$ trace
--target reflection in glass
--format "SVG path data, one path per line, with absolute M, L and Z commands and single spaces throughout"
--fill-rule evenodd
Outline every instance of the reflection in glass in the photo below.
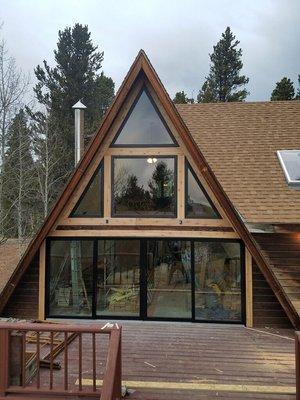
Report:
M 187 165 L 187 193 L 186 216 L 188 218 L 219 218 L 219 216 L 212 206 L 210 201 L 197 180 L 189 165 Z
M 176 212 L 175 177 L 175 157 L 160 157 L 154 158 L 150 157 L 130 158 L 122 158 L 114 157 L 113 162 L 113 212 L 115 216 L 175 216 Z
M 147 317 L 178 318 L 191 318 L 191 246 L 190 241 L 170 240 L 147 240 Z
M 102 196 L 103 176 L 103 169 L 102 164 L 94 176 L 92 178 L 86 190 L 83 195 L 78 202 L 71 214 L 71 217 L 82 217 L 97 216 L 101 217 L 103 214 L 103 200 Z
M 209 242 L 195 242 L 194 246 L 195 274 L 195 318 L 199 320 L 232 321 L 241 321 L 241 264 L 240 243 L 211 241 Z
M 51 240 L 50 244 L 49 261 L 50 280 L 49 295 L 49 314 L 55 316 L 61 315 L 68 316 L 92 316 L 93 266 L 93 241 L 69 240 Z
M 114 144 L 119 146 L 126 145 L 168 145 L 173 146 L 174 142 L 169 133 L 165 125 L 162 121 L 162 117 L 158 113 L 152 103 L 148 95 L 144 90 L 142 92 L 138 100 L 121 130 Z
M 97 315 L 102 316 L 139 316 L 140 270 L 140 242 L 137 240 L 98 240 L 97 278 Z

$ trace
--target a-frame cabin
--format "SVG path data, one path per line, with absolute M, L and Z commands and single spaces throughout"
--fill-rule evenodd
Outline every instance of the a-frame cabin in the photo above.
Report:
M 101 126 L 85 152 L 67 186 L 25 254 L 1 295 L 1 314 L 9 316 L 51 318 L 159 319 L 210 322 L 240 323 L 250 326 L 265 319 L 263 312 L 269 301 L 276 313 L 269 325 L 299 326 L 299 315 L 274 274 L 271 265 L 218 181 L 178 111 L 170 99 L 144 52 L 140 50 Z M 255 307 L 255 296 L 260 291 L 266 292 L 264 307 Z M 256 280 L 258 281 L 257 292 L 253 293 Z

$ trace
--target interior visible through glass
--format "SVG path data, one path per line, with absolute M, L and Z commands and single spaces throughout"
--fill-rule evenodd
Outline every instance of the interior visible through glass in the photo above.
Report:
M 199 242 L 195 241 L 194 246 L 195 280 L 195 318 L 198 320 L 213 320 L 220 321 L 224 320 L 237 321 L 241 321 L 241 261 L 240 244 L 235 242 L 225 242 L 219 241 Z
M 143 239 L 89 239 L 83 240 L 73 238 L 69 240 L 52 239 L 47 245 L 47 303 L 48 316 L 75 317 L 132 317 L 178 319 L 191 319 L 194 314 L 196 320 L 211 321 L 242 321 L 242 290 L 241 267 L 242 262 L 241 245 L 238 241 L 225 240 Z
M 189 165 L 187 165 L 187 187 L 186 210 L 186 218 L 219 218 L 218 214 L 212 206 L 212 205 L 196 178 Z
M 178 318 L 191 318 L 191 245 L 190 241 L 172 240 L 147 240 L 147 317 Z
M 92 317 L 92 311 L 93 275 L 93 240 L 77 240 L 52 240 L 50 244 L 49 258 L 50 268 L 49 305 L 49 311 L 50 315 L 61 316 L 81 316 Z
M 88 217 L 92 216 L 97 217 L 97 216 L 101 217 L 103 214 L 103 201 L 102 197 L 103 175 L 102 164 L 92 179 L 83 195 L 75 207 L 71 214 L 71 217 Z
M 150 157 L 135 157 L 127 158 L 117 157 L 113 158 L 113 212 L 114 216 L 143 216 L 174 217 L 176 213 L 175 174 L 175 157 Z
M 140 312 L 140 240 L 98 240 L 97 277 L 97 315 L 118 316 L 139 316 Z
M 131 146 L 144 145 L 169 145 L 171 146 L 175 144 L 166 127 L 162 120 L 162 118 L 158 113 L 145 90 L 143 90 L 124 125 L 122 126 L 121 131 L 113 145 L 123 146 L 133 145 Z

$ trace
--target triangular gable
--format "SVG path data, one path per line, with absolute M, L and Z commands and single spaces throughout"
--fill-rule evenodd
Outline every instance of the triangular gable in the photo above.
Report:
M 282 290 L 278 282 L 274 276 L 269 265 L 259 249 L 257 244 L 231 203 L 208 164 L 202 153 L 194 141 L 188 129 L 173 104 L 145 53 L 141 50 L 124 80 L 118 92 L 112 105 L 106 114 L 104 119 L 97 133 L 92 140 L 75 170 L 69 182 L 39 231 L 29 246 L 18 266 L 15 272 L 2 292 L 0 300 L 0 312 L 1 312 L 17 284 L 45 239 L 53 228 L 57 220 L 83 175 L 99 149 L 117 114 L 139 74 L 144 74 L 154 91 L 173 125 L 184 143 L 187 150 L 192 158 L 194 163 L 199 168 L 206 183 L 218 201 L 222 206 L 225 213 L 235 230 L 244 242 L 284 309 L 294 326 L 298 326 L 300 323 L 299 317 L 288 298 Z
M 145 146 L 149 147 L 166 146 L 178 146 L 173 136 L 155 104 L 150 94 L 145 87 L 140 92 L 132 106 L 126 118 L 120 128 L 112 144 L 115 147 L 137 146 L 141 147 Z

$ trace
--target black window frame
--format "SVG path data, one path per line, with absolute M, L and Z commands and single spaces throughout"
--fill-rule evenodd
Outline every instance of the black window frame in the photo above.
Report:
M 165 219 L 167 218 L 176 219 L 178 214 L 178 155 L 152 155 L 150 152 L 149 155 L 115 155 L 111 156 L 111 217 L 114 218 L 158 218 Z M 173 215 L 159 215 L 154 213 L 146 215 L 134 215 L 130 213 L 121 215 L 115 213 L 114 208 L 115 195 L 114 190 L 114 159 L 146 159 L 151 157 L 156 158 L 157 160 L 161 159 L 168 158 L 174 159 L 174 192 L 175 198 L 174 205 L 175 211 Z
M 144 85 L 137 96 L 129 110 L 125 118 L 117 132 L 110 146 L 112 148 L 147 148 L 168 147 L 179 147 L 178 143 L 163 117 L 155 102 L 146 86 Z M 168 144 L 115 144 L 122 131 L 126 123 L 131 116 L 132 112 L 141 96 L 143 92 L 145 92 L 153 106 L 157 114 L 167 131 L 171 138 L 174 143 Z
M 245 245 L 241 239 L 219 238 L 197 238 L 191 237 L 187 238 L 173 237 L 164 238 L 152 237 L 124 237 L 124 238 L 109 236 L 98 237 L 48 237 L 46 240 L 46 260 L 45 283 L 45 303 L 44 308 L 45 314 L 45 318 L 70 319 L 87 319 L 100 320 L 112 318 L 106 315 L 97 315 L 96 305 L 97 301 L 97 272 L 98 240 L 140 240 L 140 316 L 134 316 L 114 315 L 113 319 L 128 320 L 170 321 L 201 323 L 236 324 L 246 324 L 246 293 L 245 270 Z M 194 246 L 195 242 L 212 242 L 235 243 L 239 243 L 240 247 L 241 265 L 241 320 L 208 320 L 195 318 L 195 275 Z M 191 272 L 192 276 L 191 285 L 191 296 L 192 318 L 186 318 L 152 317 L 147 317 L 147 240 L 176 241 L 191 241 Z M 93 241 L 93 284 L 92 307 L 92 317 L 73 315 L 66 315 L 66 316 L 50 314 L 50 258 L 50 247 L 51 241 L 75 241 L 73 240 L 84 241 Z
M 222 219 L 222 217 L 205 189 L 201 183 L 195 172 L 186 158 L 185 159 L 185 183 L 184 187 L 185 193 L 184 199 L 185 203 L 185 218 L 187 219 L 208 220 L 217 220 Z M 216 215 L 216 217 L 208 217 L 188 216 L 188 189 L 189 191 L 188 182 L 188 173 L 189 169 L 196 182 L 202 191 L 211 207 Z
M 69 213 L 69 218 L 103 218 L 104 214 L 104 165 L 103 158 L 97 167 L 91 178 L 80 197 L 73 208 L 70 214 Z M 101 185 L 100 189 L 99 202 L 99 206 L 100 212 L 99 214 L 79 215 L 74 215 L 74 213 L 83 198 L 89 189 L 93 182 L 93 180 L 100 171 L 100 177 L 102 185 Z

